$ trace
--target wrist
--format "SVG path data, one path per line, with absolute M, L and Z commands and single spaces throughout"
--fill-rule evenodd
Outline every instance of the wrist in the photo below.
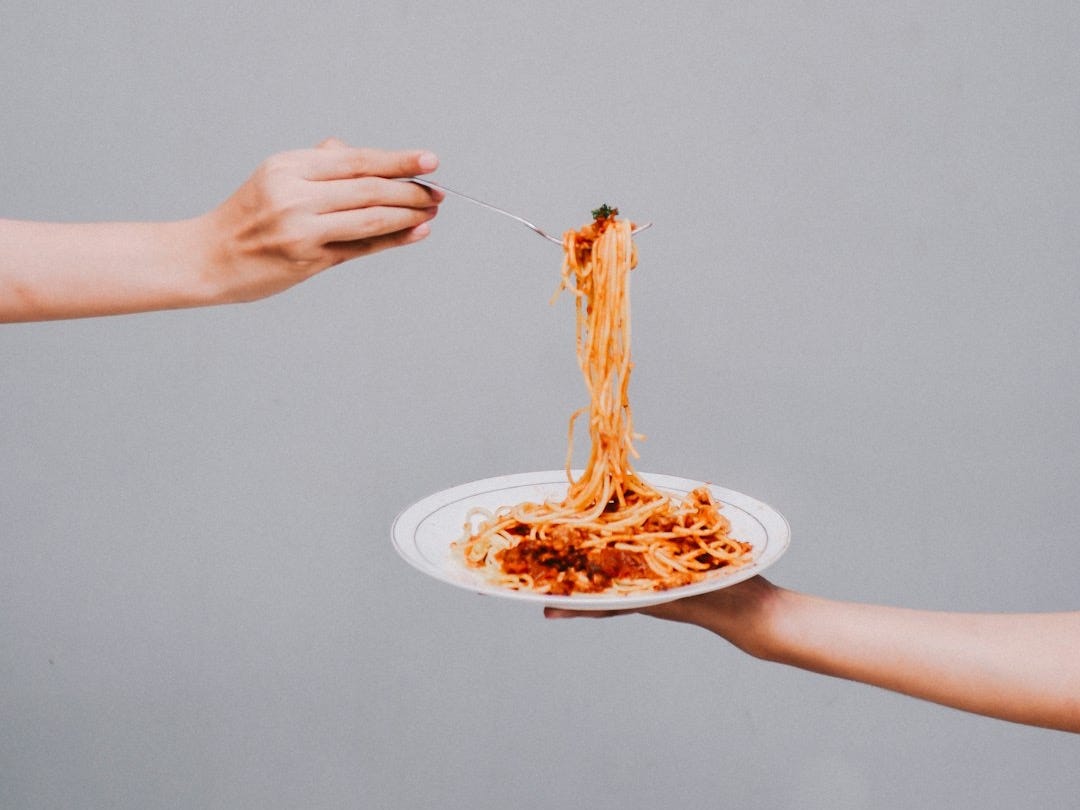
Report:
M 694 600 L 687 600 L 687 606 L 691 613 L 684 618 L 724 638 L 748 654 L 759 659 L 774 661 L 782 659 L 788 639 L 789 616 L 797 609 L 799 594 L 778 587 L 759 576 L 733 586 L 716 591 Z
M 756 595 L 752 609 L 752 637 L 749 644 L 743 648 L 753 656 L 766 661 L 783 663 L 787 661 L 790 652 L 799 635 L 796 622 L 804 595 L 797 592 L 777 587 L 767 583 L 768 587 L 762 589 Z
M 230 276 L 229 269 L 232 259 L 229 249 L 229 243 L 214 211 L 175 224 L 186 232 L 183 240 L 187 247 L 191 271 L 188 278 L 189 293 L 198 305 L 213 305 L 235 303 L 238 299 L 234 296 L 228 282 Z

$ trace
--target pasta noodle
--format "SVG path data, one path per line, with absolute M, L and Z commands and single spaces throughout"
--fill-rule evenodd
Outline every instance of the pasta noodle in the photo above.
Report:
M 558 294 L 566 290 L 575 296 L 577 357 L 589 394 L 589 405 L 570 416 L 566 465 L 569 487 L 563 501 L 504 506 L 492 513 L 478 509 L 467 516 L 462 537 L 453 545 L 469 566 L 483 570 L 492 581 L 506 587 L 559 595 L 578 593 L 627 593 L 665 589 L 695 582 L 716 569 L 741 565 L 751 559 L 752 546 L 729 536 L 730 523 L 706 486 L 699 487 L 679 501 L 649 486 L 633 469 L 631 458 L 637 458 L 628 389 L 631 370 L 628 280 L 638 260 L 630 222 L 616 218 L 618 211 L 605 206 L 593 212 L 595 221 L 563 235 L 564 257 Z M 576 479 L 571 472 L 574 423 L 587 410 L 591 448 L 585 468 Z

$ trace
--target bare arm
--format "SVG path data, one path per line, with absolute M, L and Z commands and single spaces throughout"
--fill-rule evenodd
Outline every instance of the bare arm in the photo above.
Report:
M 60 319 L 246 301 L 269 296 L 348 259 L 424 238 L 442 195 L 397 179 L 434 170 L 438 161 L 431 153 L 353 148 L 333 139 L 316 148 L 283 153 L 267 159 L 226 202 L 203 216 L 184 221 L 69 224 L 0 220 L 0 322 Z
M 830 600 L 782 589 L 759 577 L 736 586 L 642 611 L 658 617 L 695 624 L 710 630 L 757 657 L 832 676 L 859 681 L 967 711 L 1032 725 L 1080 733 L 1080 612 L 1029 614 L 980 614 L 922 611 Z M 547 615 L 554 618 L 586 614 L 549 610 Z

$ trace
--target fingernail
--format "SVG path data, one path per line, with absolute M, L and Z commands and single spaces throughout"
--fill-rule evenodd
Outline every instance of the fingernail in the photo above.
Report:
M 434 171 L 438 166 L 439 161 L 436 155 L 430 152 L 423 152 L 418 157 L 417 162 L 420 168 L 426 172 Z
M 430 234 L 430 226 L 423 222 L 422 224 L 415 226 L 412 231 L 412 237 L 415 239 L 421 239 Z

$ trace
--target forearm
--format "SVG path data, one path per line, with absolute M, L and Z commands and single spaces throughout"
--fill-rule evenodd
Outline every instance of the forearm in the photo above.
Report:
M 363 255 L 419 241 L 429 233 L 428 222 L 435 216 L 442 194 L 403 180 L 435 170 L 439 162 L 434 154 L 417 150 L 389 151 L 352 147 L 330 138 L 316 148 L 279 153 L 264 160 L 236 192 L 215 209 L 199 217 L 183 221 L 69 224 L 0 220 L 0 322 L 60 319 L 250 301 L 276 294 L 324 270 Z
M 833 601 L 781 590 L 771 599 L 769 641 L 758 651 L 762 657 L 824 674 L 859 681 L 972 712 L 1023 723 L 1080 732 L 1080 613 L 1028 614 L 969 614 L 921 611 Z
M 204 218 L 172 222 L 141 222 L 70 224 L 0 220 L 0 322 L 25 321 L 83 317 L 185 307 L 216 303 L 219 293 L 210 281 L 209 266 L 211 262 L 208 226 Z
M 636 611 L 664 619 L 695 624 L 710 630 L 755 657 L 876 686 L 967 711 L 1017 722 L 1080 733 L 1080 612 L 1028 614 L 980 614 L 921 611 L 829 600 L 781 589 L 759 576 L 712 592 L 634 610 L 596 612 L 546 608 L 546 617 L 605 616 Z

